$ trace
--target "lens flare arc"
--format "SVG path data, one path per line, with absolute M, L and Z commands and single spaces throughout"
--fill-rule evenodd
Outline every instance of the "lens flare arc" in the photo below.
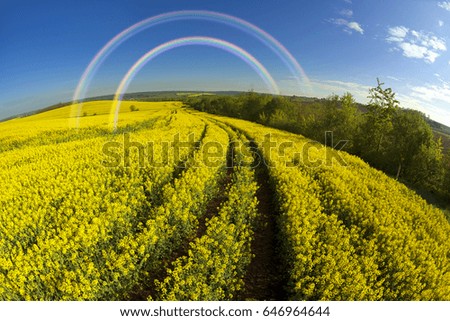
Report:
M 74 92 L 72 100 L 75 104 L 71 112 L 71 118 L 76 120 L 76 127 L 79 127 L 79 120 L 82 110 L 82 101 L 85 97 L 88 88 L 91 82 L 93 77 L 100 66 L 113 51 L 125 41 L 140 32 L 154 26 L 169 22 L 183 20 L 205 20 L 224 24 L 241 30 L 254 37 L 263 43 L 279 57 L 288 68 L 293 75 L 300 88 L 302 85 L 301 78 L 304 82 L 302 87 L 311 93 L 311 84 L 306 74 L 298 62 L 286 48 L 281 43 L 268 33 L 255 25 L 237 17 L 218 12 L 203 10 L 184 10 L 165 13 L 145 19 L 129 27 L 118 34 L 102 47 L 90 62 L 81 77 Z
M 113 105 L 112 104 L 110 115 L 110 123 L 115 131 L 117 127 L 118 118 L 121 102 L 124 95 L 131 82 L 137 74 L 148 62 L 167 51 L 180 47 L 194 45 L 203 45 L 213 47 L 224 50 L 238 57 L 249 65 L 253 69 L 255 70 L 273 94 L 279 94 L 280 92 L 278 87 L 275 81 L 268 71 L 258 60 L 245 50 L 229 42 L 216 38 L 200 36 L 194 36 L 175 39 L 162 44 L 150 50 L 134 63 L 134 64 L 128 71 L 121 81 L 115 93 Z

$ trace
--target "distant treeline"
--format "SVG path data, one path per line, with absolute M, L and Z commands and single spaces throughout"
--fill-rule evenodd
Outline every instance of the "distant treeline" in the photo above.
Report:
M 302 135 L 333 147 L 346 145 L 341 149 L 360 157 L 373 166 L 402 181 L 410 186 L 432 198 L 437 202 L 448 202 L 450 198 L 450 150 L 444 150 L 441 139 L 435 136 L 426 116 L 418 111 L 400 107 L 391 88 L 383 88 L 383 84 L 378 81 L 378 86 L 369 90 L 370 101 L 368 105 L 357 104 L 353 96 L 349 92 L 341 96 L 333 95 L 325 99 L 305 99 L 296 97 L 274 96 L 250 92 L 234 96 L 206 96 L 186 98 L 184 102 L 193 108 L 210 113 L 249 120 Z

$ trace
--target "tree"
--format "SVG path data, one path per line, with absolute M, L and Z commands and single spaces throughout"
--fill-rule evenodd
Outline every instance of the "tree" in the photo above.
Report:
M 138 111 L 139 109 L 134 105 L 130 105 L 130 107 L 129 107 L 131 112 Z
M 396 176 L 397 180 L 402 174 L 411 182 L 422 185 L 428 181 L 438 185 L 443 176 L 442 157 L 442 144 L 438 141 L 434 141 L 433 131 L 426 121 L 424 115 L 418 111 L 401 109 L 397 110 L 392 120 L 392 130 L 389 134 L 389 142 L 387 156 L 391 161 L 393 173 L 395 168 Z
M 370 102 L 368 106 L 369 111 L 369 115 L 372 121 L 374 121 L 375 136 L 376 150 L 378 152 L 380 151 L 386 135 L 392 127 L 392 118 L 394 114 L 399 108 L 399 102 L 395 98 L 395 94 L 390 87 L 383 90 L 382 86 L 385 84 L 380 82 L 377 77 L 377 87 L 370 89 L 369 94 Z
M 416 186 L 421 186 L 433 192 L 441 192 L 440 189 L 445 179 L 445 175 L 444 162 L 442 150 L 442 145 L 440 140 L 436 141 L 432 140 L 427 144 L 422 144 L 418 150 L 417 153 L 412 156 L 411 162 L 405 170 L 405 178 Z
M 442 186 L 442 190 L 445 195 L 446 193 L 449 203 L 450 201 L 450 149 L 448 149 L 444 156 L 443 160 L 444 172 L 444 178 Z
M 387 143 L 386 138 L 393 129 L 392 120 L 395 112 L 400 108 L 399 103 L 395 98 L 395 94 L 390 87 L 383 90 L 383 84 L 377 77 L 377 87 L 371 88 L 368 97 L 370 101 L 367 107 L 368 111 L 365 115 L 365 119 L 360 128 L 355 150 L 358 154 L 375 166 L 380 167 L 385 167 L 388 160 L 386 158 Z
M 340 131 L 341 139 L 348 140 L 348 144 L 346 146 L 346 150 L 353 150 L 354 141 L 359 125 L 359 115 L 358 111 L 354 97 L 348 92 L 341 97 L 342 110 L 341 111 L 342 116 L 340 122 Z
M 251 91 L 244 94 L 239 97 L 241 102 L 242 110 L 242 117 L 247 120 L 256 121 L 259 117 L 270 98 L 270 96 L 262 95 Z
M 358 122 L 356 102 L 351 94 L 347 92 L 339 98 L 337 103 L 341 108 L 334 108 L 330 111 L 334 114 L 332 114 L 332 127 L 334 139 L 335 142 L 340 141 L 346 141 L 345 150 L 351 150 L 353 147 L 353 143 L 356 133 L 358 126 Z
M 259 114 L 257 120 L 262 123 L 270 125 L 270 126 L 285 130 L 294 131 L 298 129 L 297 121 L 298 117 L 298 106 L 290 98 L 282 96 L 274 96 L 263 106 L 262 110 Z
M 322 142 L 325 137 L 325 133 L 331 131 L 333 134 L 333 148 L 335 142 L 342 141 L 346 141 L 345 150 L 350 150 L 357 130 L 357 113 L 356 103 L 352 95 L 348 92 L 340 97 L 337 95 L 332 95 L 323 101 L 323 108 L 316 108 L 314 111 L 314 117 L 309 119 L 303 118 L 303 122 L 307 121 L 312 122 L 308 133 L 310 137 Z M 327 143 L 332 143 L 331 141 L 327 141 Z

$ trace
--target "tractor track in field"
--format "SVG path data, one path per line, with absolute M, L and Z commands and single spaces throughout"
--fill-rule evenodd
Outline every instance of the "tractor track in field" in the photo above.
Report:
M 251 247 L 254 256 L 247 270 L 247 273 L 244 279 L 244 289 L 240 295 L 240 299 L 245 300 L 271 301 L 282 301 L 288 299 L 286 289 L 287 275 L 283 269 L 281 257 L 278 222 L 278 212 L 274 196 L 275 192 L 272 187 L 267 166 L 264 161 L 256 143 L 250 140 L 252 149 L 255 151 L 256 160 L 260 163 L 255 167 L 255 174 L 258 187 L 256 194 L 258 202 L 258 209 L 259 217 L 257 218 L 255 231 Z
M 206 225 L 207 221 L 217 215 L 219 206 L 228 199 L 228 193 L 227 188 L 232 179 L 234 170 L 232 165 L 233 163 L 233 145 L 230 138 L 227 151 L 225 172 L 218 183 L 218 190 L 212 198 L 208 202 L 204 213 L 205 214 L 198 218 L 198 226 L 194 236 L 184 241 L 179 248 L 173 250 L 169 257 L 163 261 L 163 263 L 159 270 L 155 271 L 152 271 L 151 276 L 147 279 L 146 284 L 139 284 L 139 286 L 132 290 L 129 296 L 130 300 L 135 301 L 146 301 L 149 296 L 157 300 L 159 295 L 157 292 L 154 285 L 156 280 L 163 281 L 167 276 L 168 269 L 172 268 L 174 262 L 178 259 L 184 256 L 187 256 L 190 245 L 195 239 L 200 238 L 206 233 L 207 227 Z M 187 169 L 187 167 L 182 167 L 180 171 L 174 173 L 173 180 L 181 176 L 183 171 Z M 199 140 L 195 150 L 199 149 L 202 140 L 205 134 L 207 126 L 206 124 L 201 140 Z
M 155 297 L 156 293 L 154 290 L 154 281 L 164 279 L 167 273 L 167 269 L 177 258 L 186 254 L 188 246 L 184 244 L 178 249 L 172 251 L 168 259 L 162 261 L 164 262 L 159 269 L 152 271 L 148 277 L 140 283 L 136 284 L 126 295 L 126 300 L 137 301 L 146 301 L 149 296 Z M 183 172 L 189 169 L 189 160 L 193 158 L 195 153 L 200 147 L 208 129 L 208 125 L 205 124 L 198 140 L 195 141 L 195 145 L 186 157 L 178 162 L 175 167 L 169 180 L 163 185 L 173 185 L 176 179 L 178 179 L 182 176 Z M 146 190 L 144 192 L 148 200 L 151 200 L 151 208 L 149 207 L 142 210 L 145 212 L 149 212 L 152 208 L 156 208 L 163 205 L 164 201 L 162 195 L 164 187 L 161 187 L 159 190 L 150 192 Z
M 235 132 L 243 134 L 250 142 L 250 146 L 254 154 L 254 164 L 255 176 L 258 187 L 256 194 L 258 202 L 258 216 L 255 223 L 253 239 L 251 246 L 251 250 L 254 255 L 244 278 L 244 288 L 237 296 L 237 300 L 279 301 L 288 300 L 288 295 L 286 290 L 287 280 L 287 272 L 284 270 L 281 257 L 281 242 L 279 238 L 278 217 L 279 215 L 275 198 L 276 193 L 270 181 L 269 169 L 257 144 L 249 135 L 238 128 L 223 122 L 218 122 Z
M 144 194 L 149 203 L 141 209 L 140 214 L 141 219 L 141 223 L 144 223 L 148 218 L 149 220 L 148 214 L 152 209 L 160 206 L 164 203 L 163 194 L 164 186 L 168 185 L 172 185 L 176 179 L 180 178 L 183 172 L 188 168 L 188 164 L 189 160 L 193 158 L 195 153 L 199 148 L 206 134 L 208 126 L 205 124 L 199 138 L 194 142 L 194 146 L 190 152 L 186 155 L 184 159 L 179 160 L 167 181 L 164 182 L 159 188 L 153 189 L 147 189 L 145 185 L 147 181 L 152 179 L 146 175 L 143 182 L 144 186 Z

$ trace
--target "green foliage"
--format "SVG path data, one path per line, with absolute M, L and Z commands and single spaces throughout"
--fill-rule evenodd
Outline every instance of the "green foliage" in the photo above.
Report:
M 382 89 L 382 84 L 378 79 L 378 86 L 370 90 L 370 101 L 364 121 L 360 128 L 360 132 L 356 152 L 373 165 L 396 177 L 408 181 L 414 185 L 420 187 L 424 186 L 430 189 L 439 190 L 443 177 L 442 148 L 440 143 L 434 140 L 433 133 L 423 114 L 417 111 L 400 108 L 391 88 Z
M 444 171 L 445 173 L 443 182 L 444 190 L 444 194 L 445 192 L 449 203 L 450 203 L 450 150 L 447 150 L 447 152 L 444 156 L 443 165 L 444 163 Z M 448 211 L 450 212 L 450 208 Z M 449 214 L 449 218 L 450 220 L 450 216 Z
M 392 119 L 399 108 L 398 102 L 395 98 L 395 94 L 391 88 L 382 89 L 383 84 L 377 78 L 378 86 L 369 90 L 369 94 L 370 102 L 367 107 L 368 111 L 365 115 L 365 119 L 360 128 L 358 138 L 356 142 L 356 153 L 361 155 L 364 159 L 368 160 L 371 164 L 382 164 L 386 153 L 387 146 L 389 143 L 386 139 L 387 135 L 391 132 L 393 128 Z
M 368 106 L 369 110 L 374 112 L 380 114 L 380 119 L 388 119 L 392 115 L 395 110 L 399 108 L 399 101 L 395 99 L 395 94 L 391 88 L 382 89 L 383 84 L 377 77 L 377 87 L 369 89 L 369 95 L 370 101 Z
M 345 150 L 350 151 L 353 147 L 354 137 L 359 120 L 359 115 L 356 107 L 356 103 L 352 95 L 347 92 L 343 96 L 333 95 L 327 98 L 324 103 L 325 107 L 321 115 L 319 112 L 319 118 L 313 124 L 314 131 L 313 136 L 317 141 L 323 141 L 325 132 L 333 132 L 333 141 L 330 140 L 326 142 L 328 146 L 333 147 L 338 141 L 346 141 Z
M 337 126 L 335 132 L 335 136 L 337 139 L 348 140 L 348 144 L 346 146 L 346 151 L 352 151 L 356 132 L 360 122 L 360 115 L 356 106 L 356 102 L 354 98 L 351 94 L 347 92 L 340 98 L 342 107 L 338 112 L 338 119 Z

